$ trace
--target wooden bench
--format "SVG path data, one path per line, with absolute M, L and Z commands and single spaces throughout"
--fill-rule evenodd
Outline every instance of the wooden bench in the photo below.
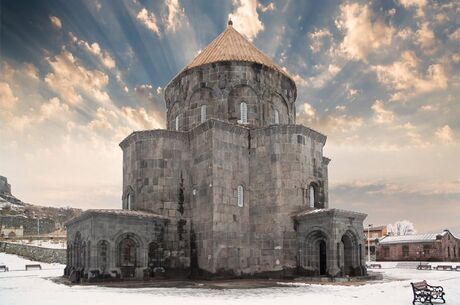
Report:
M 413 291 L 414 298 L 412 303 L 415 305 L 415 302 L 426 303 L 433 305 L 432 300 L 440 300 L 444 303 L 446 302 L 443 296 L 446 294 L 443 291 L 443 287 L 439 286 L 434 286 L 428 285 L 426 281 L 412 283 L 411 284 Z
M 453 267 L 452 269 L 452 265 L 438 265 L 436 268 L 436 270 L 447 270 L 452 271 Z
M 3 270 L 5 272 L 9 271 L 8 267 L 5 265 L 0 265 L 0 270 Z
M 373 263 L 375 264 L 370 264 L 369 263 L 368 268 L 375 269 L 373 268 L 377 268 L 381 269 L 382 268 L 381 264 L 377 264 Z
M 26 271 L 30 269 L 31 268 L 39 268 L 41 270 L 42 268 L 40 264 L 27 264 L 26 263 L 25 268 Z
M 417 268 L 419 270 L 432 270 L 432 266 L 428 264 L 419 264 Z

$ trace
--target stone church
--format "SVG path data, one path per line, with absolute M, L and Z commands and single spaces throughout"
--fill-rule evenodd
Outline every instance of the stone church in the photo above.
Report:
M 330 208 L 328 201 L 328 159 L 322 155 L 326 136 L 305 126 L 296 124 L 296 84 L 290 76 L 234 29 L 230 20 L 226 29 L 169 82 L 165 90 L 165 100 L 167 111 L 167 129 L 138 131 L 132 133 L 120 143 L 123 154 L 123 176 L 122 209 L 104 210 L 89 210 L 67 223 L 68 247 L 66 274 L 74 280 L 87 280 L 114 277 L 121 279 L 148 279 L 154 277 L 284 277 L 301 275 L 316 276 L 352 276 L 365 274 L 363 250 L 363 221 L 366 214 Z

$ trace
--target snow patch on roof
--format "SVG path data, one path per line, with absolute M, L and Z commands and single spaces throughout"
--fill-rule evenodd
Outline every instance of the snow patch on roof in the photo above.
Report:
M 431 242 L 436 241 L 438 235 L 439 236 L 443 236 L 448 233 L 445 231 L 441 233 L 435 233 L 419 234 L 413 235 L 391 236 L 387 236 L 383 238 L 378 242 L 381 244 L 387 244 L 402 243 L 423 242 Z

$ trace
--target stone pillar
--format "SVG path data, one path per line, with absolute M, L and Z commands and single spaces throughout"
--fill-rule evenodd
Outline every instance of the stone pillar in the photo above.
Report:
M 331 276 L 337 276 L 340 271 L 340 269 L 338 266 L 339 262 L 338 261 L 339 248 L 336 246 L 339 241 L 335 240 L 337 239 L 331 238 L 327 245 L 328 245 L 327 253 L 328 255 L 327 259 L 328 265 L 328 274 Z

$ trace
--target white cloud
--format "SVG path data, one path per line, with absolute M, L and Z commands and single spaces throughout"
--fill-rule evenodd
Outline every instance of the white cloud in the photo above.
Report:
M 401 54 L 401 59 L 387 66 L 379 65 L 373 66 L 372 69 L 377 73 L 378 81 L 396 91 L 391 100 L 404 100 L 417 94 L 443 89 L 447 88 L 448 78 L 446 72 L 441 64 L 433 64 L 428 67 L 425 75 L 422 75 L 418 72 L 419 60 L 413 51 L 406 51 Z
M 343 53 L 348 57 L 352 59 L 362 60 L 366 60 L 368 55 L 391 45 L 392 39 L 395 32 L 394 28 L 385 24 L 384 20 L 373 17 L 368 5 L 360 5 L 356 3 L 351 4 L 345 4 L 340 6 L 340 18 L 335 22 L 338 28 L 345 33 L 345 35 L 340 47 Z
M 301 111 L 309 118 L 311 119 L 315 118 L 316 114 L 316 110 L 314 109 L 312 105 L 306 102 L 302 105 Z
M 41 122 L 54 116 L 54 117 L 61 118 L 66 117 L 69 113 L 70 109 L 68 105 L 63 103 L 61 103 L 60 99 L 56 97 L 54 97 L 49 100 L 49 102 L 42 104 L 40 108 L 40 115 L 37 120 Z
M 141 21 L 144 26 L 155 33 L 159 36 L 160 36 L 160 30 L 157 24 L 156 18 L 154 14 L 150 12 L 148 12 L 146 8 L 142 8 L 144 9 L 140 10 L 136 17 L 137 19 Z
M 412 6 L 419 7 L 425 7 L 427 3 L 427 1 L 425 0 L 399 0 L 400 4 L 406 8 L 408 8 Z
M 135 93 L 139 96 L 138 97 L 144 100 L 149 102 L 153 102 L 155 98 L 155 90 L 152 85 L 148 84 L 141 84 L 143 85 L 136 86 L 134 89 Z M 158 89 L 156 89 L 156 92 L 158 92 Z
M 300 110 L 297 114 L 297 122 L 301 124 L 305 124 L 320 131 L 325 133 L 329 136 L 338 139 L 344 139 L 338 135 L 340 134 L 351 132 L 356 130 L 363 125 L 363 119 L 359 117 L 356 117 L 343 114 L 337 115 L 330 114 L 322 115 L 318 115 L 315 109 L 312 105 L 306 102 L 300 106 Z M 345 110 L 345 106 L 337 106 L 336 109 L 340 111 Z
M 331 32 L 327 28 L 323 28 L 315 31 L 309 34 L 311 42 L 310 47 L 313 53 L 318 53 L 322 48 L 324 44 L 324 40 L 326 39 L 330 39 L 332 36 Z
M 62 27 L 62 23 L 60 19 L 58 17 L 54 16 L 49 16 L 49 20 L 50 19 L 52 25 L 56 28 L 61 29 Z
M 447 125 L 444 125 L 444 126 L 437 129 L 435 133 L 436 137 L 437 137 L 442 141 L 445 143 L 449 143 L 453 141 L 454 134 L 452 129 Z
M 435 111 L 439 108 L 435 105 L 427 104 L 428 105 L 424 105 L 420 107 L 420 110 L 427 112 L 430 112 Z
M 341 68 L 334 64 L 330 64 L 326 66 L 321 65 L 315 66 L 315 69 L 321 71 L 321 72 L 316 75 L 311 77 L 308 79 L 308 83 L 312 85 L 312 87 L 316 88 L 320 88 L 324 87 L 327 83 L 329 81 L 336 76 L 341 69 Z
M 452 40 L 460 40 L 460 28 L 458 29 L 449 35 L 449 38 Z
M 233 13 L 229 14 L 229 19 L 231 19 L 236 30 L 245 35 L 248 39 L 252 41 L 258 34 L 258 33 L 264 29 L 264 26 L 259 18 L 257 10 L 257 0 L 233 0 L 233 5 L 236 7 Z
M 417 8 L 416 9 L 416 17 L 422 17 L 424 16 L 424 12 L 423 10 L 425 7 L 427 3 L 427 1 L 425 0 L 399 0 L 400 4 L 407 9 L 413 7 Z
M 144 107 L 137 108 L 127 107 L 120 107 L 122 108 L 114 107 L 107 108 L 105 107 L 99 107 L 96 112 L 95 117 L 88 123 L 87 127 L 92 131 L 110 136 L 114 142 L 120 141 L 130 133 L 135 130 L 157 129 L 164 127 L 164 121 L 160 113 L 155 111 L 148 112 Z
M 345 111 L 346 110 L 346 106 L 344 105 L 337 105 L 335 108 L 336 110 L 341 111 Z
M 264 4 L 258 3 L 258 7 L 261 11 L 265 13 L 265 12 L 270 11 L 275 11 L 276 9 L 276 7 L 274 3 L 272 2 L 270 3 L 265 6 L 262 5 Z
M 70 116 L 71 114 L 69 106 L 60 102 L 59 98 L 55 97 L 48 101 L 43 103 L 36 112 L 33 108 L 29 113 L 23 113 L 19 115 L 14 115 L 13 112 L 10 112 L 6 119 L 9 128 L 11 128 L 15 132 L 21 132 L 27 129 L 37 129 L 37 123 L 38 124 L 48 124 L 52 121 L 55 122 L 59 121 L 62 122 L 66 122 L 70 121 Z M 43 128 L 42 126 L 38 129 Z
M 166 17 L 164 22 L 167 30 L 174 32 L 175 32 L 182 22 L 182 18 L 185 16 L 184 9 L 180 7 L 179 1 L 177 0 L 167 0 L 166 5 L 167 5 L 168 13 Z
M 18 99 L 13 93 L 11 88 L 9 84 L 5 82 L 0 82 L 0 110 L 6 109 L 7 110 L 14 108 Z
M 431 52 L 435 46 L 436 45 L 436 41 L 435 36 L 433 32 L 429 27 L 429 24 L 425 22 L 421 26 L 416 32 L 416 36 L 417 42 L 425 52 Z
M 115 61 L 110 55 L 107 51 L 102 50 L 98 43 L 96 42 L 90 44 L 87 42 L 83 40 L 77 38 L 74 34 L 70 32 L 69 34 L 73 42 L 84 48 L 86 51 L 98 58 L 101 63 L 107 68 L 111 69 L 115 68 L 116 64 Z
M 384 103 L 378 100 L 372 105 L 371 109 L 373 110 L 374 114 L 374 121 L 379 124 L 388 124 L 393 122 L 394 120 L 394 113 L 391 111 L 384 108 Z
M 38 75 L 38 71 L 35 65 L 29 63 L 24 65 L 24 74 L 31 78 L 35 80 L 38 80 L 39 76 Z
M 72 53 L 64 49 L 60 54 L 55 56 L 56 57 L 46 59 L 52 69 L 45 77 L 46 84 L 58 94 L 59 94 L 65 103 L 73 104 L 77 104 L 81 102 L 83 98 L 81 94 L 85 94 L 90 98 L 104 104 L 110 100 L 105 88 L 108 83 L 108 76 L 102 72 L 97 70 L 88 70 L 77 62 Z
M 296 74 L 291 76 L 294 81 L 295 82 L 297 86 L 306 86 L 308 83 L 306 79 L 305 79 L 301 76 L 298 74 Z

